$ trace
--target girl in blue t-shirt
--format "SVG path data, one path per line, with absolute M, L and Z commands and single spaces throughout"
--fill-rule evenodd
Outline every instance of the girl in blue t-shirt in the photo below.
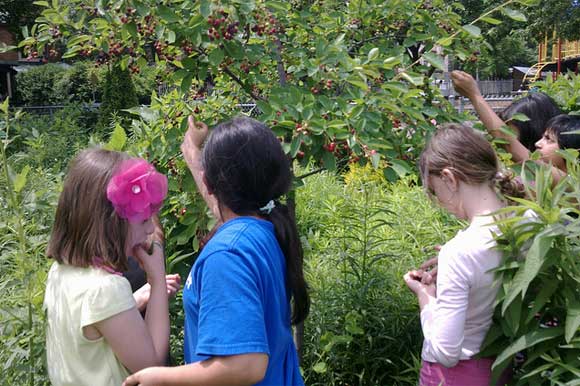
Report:
M 248 117 L 237 117 L 214 128 L 201 151 L 208 132 L 207 126 L 189 117 L 189 128 L 182 146 L 183 155 L 202 195 L 215 216 L 223 223 L 205 246 L 195 263 L 186 282 L 183 294 L 185 314 L 185 340 L 184 349 L 186 365 L 172 368 L 149 368 L 128 377 L 123 385 L 277 385 L 304 385 L 299 370 L 297 353 L 292 339 L 291 326 L 304 320 L 309 312 L 309 299 L 303 273 L 303 256 L 295 222 L 288 209 L 279 199 L 290 190 L 292 175 L 289 161 L 275 135 L 263 124 Z

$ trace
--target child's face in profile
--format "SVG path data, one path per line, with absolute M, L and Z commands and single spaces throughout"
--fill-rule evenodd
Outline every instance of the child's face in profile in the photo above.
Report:
M 547 163 L 550 163 L 554 166 L 560 169 L 563 169 L 565 165 L 564 160 L 560 156 L 556 154 L 556 151 L 560 149 L 557 138 L 555 133 L 550 130 L 546 130 L 546 131 L 540 140 L 538 140 L 535 144 L 536 149 L 540 152 L 541 156 L 541 160 Z
M 129 222 L 128 231 L 128 236 L 126 242 L 126 252 L 127 256 L 132 255 L 133 248 L 138 245 L 145 243 L 149 235 L 150 235 L 155 231 L 155 227 L 151 217 L 145 221 L 134 223 Z

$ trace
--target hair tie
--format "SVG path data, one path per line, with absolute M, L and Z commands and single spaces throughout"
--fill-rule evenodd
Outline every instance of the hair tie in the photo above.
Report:
M 121 217 L 133 223 L 147 220 L 154 214 L 158 212 L 161 207 L 168 190 L 167 177 L 156 171 L 155 167 L 142 158 L 134 158 L 122 162 L 108 184 L 107 189 L 107 197 L 112 204 L 117 214 Z
M 260 208 L 259 207 L 260 212 L 267 214 L 270 214 L 272 210 L 276 207 L 275 201 L 274 200 L 270 200 L 266 205 Z

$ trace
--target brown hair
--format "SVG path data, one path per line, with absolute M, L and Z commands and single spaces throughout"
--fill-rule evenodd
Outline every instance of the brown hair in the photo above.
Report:
M 420 157 L 420 170 L 424 186 L 428 186 L 428 177 L 430 173 L 438 175 L 446 168 L 451 170 L 459 179 L 468 184 L 478 184 L 489 183 L 491 187 L 496 187 L 503 196 L 524 197 L 525 192 L 521 184 L 517 183 L 511 172 L 500 172 L 498 159 L 492 146 L 482 134 L 469 127 L 459 124 L 447 124 L 438 129 L 434 134 L 426 146 Z
M 84 150 L 76 157 L 71 164 L 60 196 L 50 239 L 47 248 L 47 256 L 54 259 L 60 263 L 80 267 L 86 267 L 91 266 L 95 257 L 101 258 L 103 264 L 119 271 L 127 270 L 127 257 L 125 251 L 125 245 L 128 232 L 128 222 L 116 214 L 111 203 L 107 198 L 106 188 L 117 166 L 124 160 L 129 158 L 127 154 L 96 148 Z

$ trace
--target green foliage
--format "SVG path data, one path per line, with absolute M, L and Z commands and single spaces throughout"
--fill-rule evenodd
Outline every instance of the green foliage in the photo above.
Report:
M 44 285 L 48 262 L 43 256 L 54 205 L 56 201 L 60 176 L 33 169 L 27 164 L 19 168 L 9 159 L 7 151 L 11 138 L 11 126 L 15 119 L 9 116 L 6 102 L 3 106 L 3 114 L 0 122 L 2 143 L 0 147 L 0 159 L 2 170 L 0 177 L 0 207 L 2 211 L 0 225 L 4 231 L 0 237 L 0 363 L 3 384 L 48 385 L 44 347 L 44 321 L 42 307 Z
M 459 6 L 442 0 L 384 1 L 315 1 L 306 5 L 298 2 L 245 1 L 197 2 L 169 1 L 160 6 L 154 1 L 98 2 L 95 8 L 87 6 L 80 0 L 73 0 L 64 4 L 47 2 L 34 35 L 20 44 L 44 51 L 48 42 L 67 45 L 66 57 L 83 56 L 92 58 L 98 63 L 111 63 L 138 73 L 152 61 L 167 73 L 167 83 L 178 88 L 185 98 L 204 97 L 218 89 L 237 100 L 255 99 L 262 113 L 260 117 L 284 140 L 289 156 L 307 161 L 311 156 L 331 170 L 343 158 L 362 158 L 376 164 L 381 159 L 388 159 L 391 178 L 396 178 L 401 170 L 408 170 L 426 134 L 432 130 L 431 119 L 441 122 L 457 119 L 456 115 L 429 80 L 434 71 L 442 68 L 443 56 L 449 53 L 465 60 L 481 42 L 476 24 L 484 22 L 480 17 L 464 25 L 456 12 Z M 530 2 L 509 0 L 490 11 L 487 16 L 502 10 L 507 13 L 507 5 Z M 519 19 L 521 14 L 513 11 L 510 16 Z
M 16 162 L 21 159 L 33 167 L 38 167 L 56 172 L 62 171 L 72 157 L 76 154 L 78 150 L 86 146 L 88 142 L 89 135 L 94 129 L 97 117 L 95 113 L 86 110 L 79 105 L 69 105 L 63 109 L 58 111 L 51 117 L 31 114 L 22 114 L 18 120 L 14 122 L 12 129 L 13 133 L 11 146 L 9 150 Z
M 54 93 L 62 97 L 64 103 L 91 103 L 100 100 L 103 92 L 104 76 L 104 70 L 96 68 L 92 63 L 85 61 L 83 62 L 77 62 L 64 72 L 60 78 L 56 80 L 55 84 Z
M 531 11 L 530 16 L 530 22 L 529 31 L 538 41 L 542 40 L 546 34 L 551 37 L 554 30 L 559 37 L 570 40 L 580 39 L 580 7 L 577 1 L 573 0 L 540 0 L 538 6 Z
M 580 76 L 570 73 L 558 76 L 554 81 L 550 76 L 544 81 L 534 83 L 534 87 L 537 87 L 539 91 L 544 92 L 552 97 L 563 110 L 566 113 L 580 114 Z
M 577 199 L 579 194 L 580 170 L 576 161 L 577 150 L 564 153 L 568 161 L 568 176 L 552 189 L 551 174 L 546 168 L 537 168 L 534 174 L 536 184 L 528 186 L 534 200 L 518 200 L 519 206 L 505 209 L 506 213 L 516 213 L 500 222 L 501 235 L 498 239 L 498 245 L 504 254 L 503 264 L 497 269 L 497 279 L 501 284 L 494 316 L 494 323 L 486 339 L 481 356 L 498 356 L 492 368 L 496 377 L 509 365 L 518 352 L 524 352 L 525 360 L 516 370 L 514 385 L 539 385 L 574 384 L 580 373 L 580 318 L 580 293 L 578 285 L 580 281 L 580 268 L 577 257 L 579 249 L 580 222 L 578 218 Z M 523 215 L 527 211 L 533 211 L 536 216 Z
M 47 64 L 34 67 L 22 72 L 18 73 L 16 77 L 16 81 L 18 85 L 17 90 L 17 99 L 20 104 L 41 106 L 50 105 L 58 105 L 63 103 L 66 98 L 66 94 L 61 94 L 54 91 L 59 80 L 63 77 L 67 70 L 65 67 L 57 64 Z
M 89 61 L 79 61 L 68 67 L 56 64 L 43 65 L 32 67 L 25 71 L 18 73 L 17 78 L 18 104 L 28 106 L 50 105 L 92 103 L 102 101 L 106 86 L 106 80 L 108 69 L 104 66 L 95 67 L 94 63 Z M 131 93 L 128 96 L 127 102 L 131 101 L 131 107 L 137 104 L 150 104 L 151 93 L 155 90 L 159 69 L 153 66 L 146 66 L 137 74 L 133 74 L 131 78 L 134 85 L 134 91 L 137 96 L 137 103 Z M 126 77 L 122 81 L 127 82 Z
M 133 83 L 129 71 L 118 66 L 112 66 L 112 68 L 107 72 L 103 95 L 103 99 L 100 108 L 100 114 L 98 126 L 102 128 L 110 127 L 111 118 L 115 115 L 122 114 L 122 110 L 131 108 L 137 106 L 139 103 Z
M 310 385 L 416 385 L 422 339 L 415 296 L 405 286 L 402 276 L 410 269 L 417 266 L 435 253 L 431 247 L 442 243 L 456 231 L 458 224 L 444 215 L 428 201 L 423 191 L 413 178 L 406 178 L 395 184 L 388 183 L 383 175 L 369 167 L 352 166 L 343 181 L 331 173 L 322 173 L 308 177 L 296 193 L 297 219 L 305 251 L 306 271 L 312 297 L 311 313 L 305 324 L 305 346 L 302 366 L 306 383 Z

